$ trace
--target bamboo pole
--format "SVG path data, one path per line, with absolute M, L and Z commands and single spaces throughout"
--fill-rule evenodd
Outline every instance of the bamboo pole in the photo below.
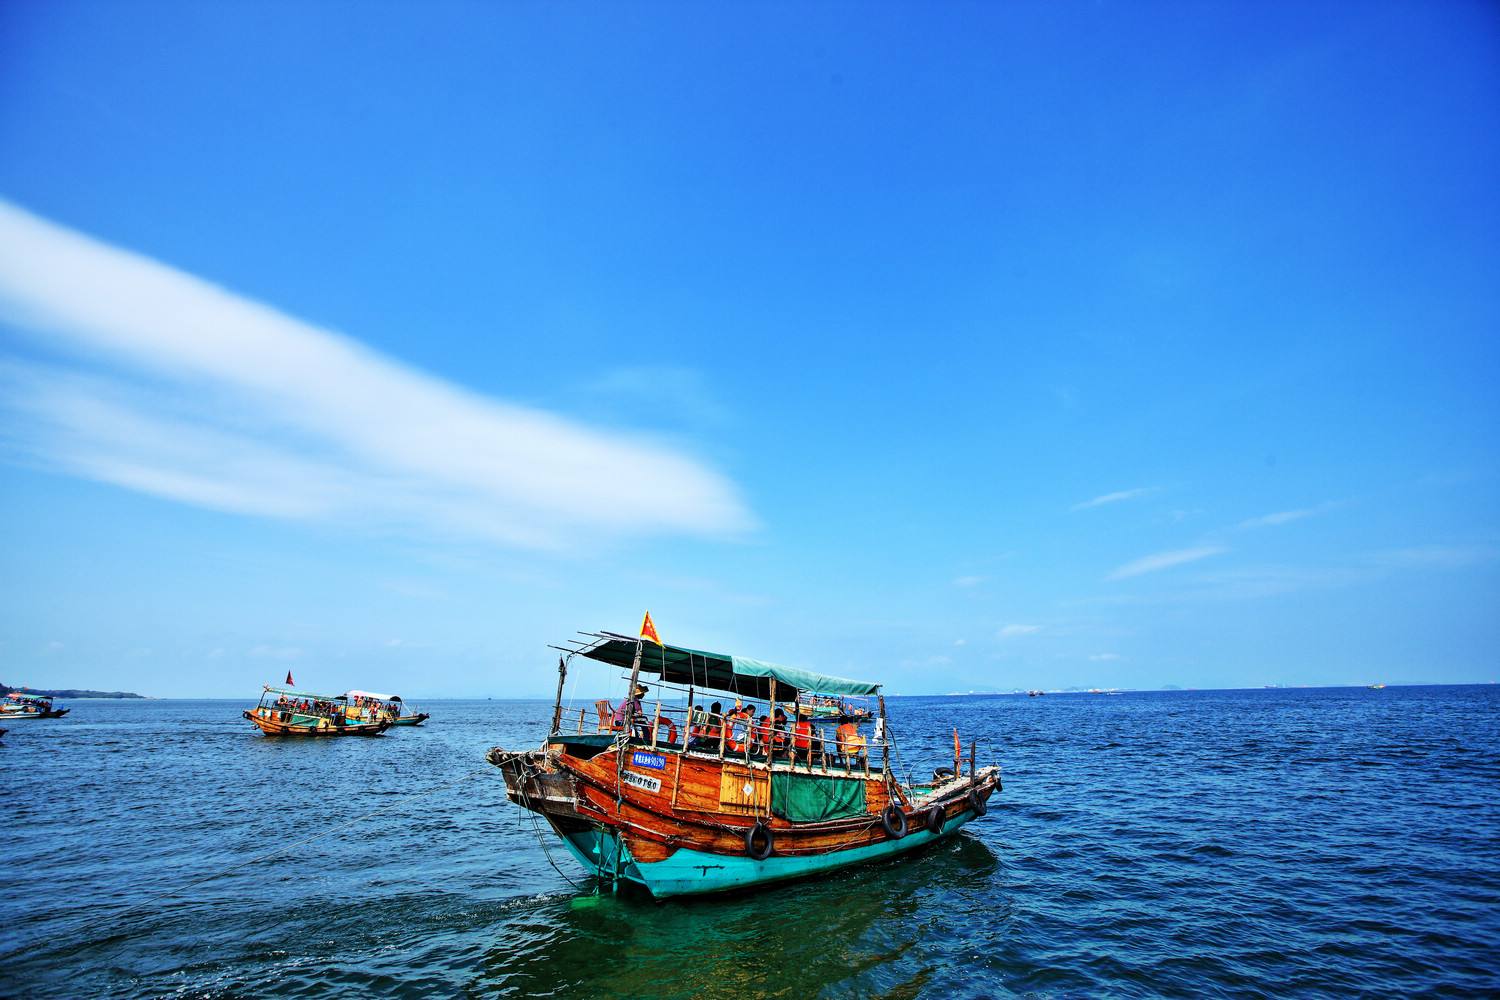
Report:
M 661 717 L 661 710 L 660 701 L 656 702 L 655 712 L 650 741 L 650 747 L 654 752 L 657 748 L 658 736 Z
M 558 664 L 558 682 L 551 730 L 552 734 L 559 734 L 560 730 L 562 714 L 562 700 L 567 669 L 565 659 L 559 655 Z
M 586 714 L 586 710 L 580 707 L 579 712 L 578 725 L 577 730 L 579 735 L 583 734 Z
M 776 736 L 775 731 L 775 719 L 777 700 L 777 682 L 773 676 L 770 680 L 770 700 L 767 717 L 768 721 L 766 736 L 767 743 L 766 750 L 768 769 L 774 766 Z
M 888 724 L 883 694 L 878 696 L 879 720 L 879 727 L 881 735 L 882 761 L 882 773 L 889 782 L 890 774 L 889 745 Z

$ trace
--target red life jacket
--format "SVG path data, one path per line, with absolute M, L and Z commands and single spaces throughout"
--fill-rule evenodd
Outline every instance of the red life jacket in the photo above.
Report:
M 794 735 L 793 744 L 794 748 L 801 750 L 810 748 L 811 743 L 812 725 L 810 721 L 800 720 L 794 725 Z

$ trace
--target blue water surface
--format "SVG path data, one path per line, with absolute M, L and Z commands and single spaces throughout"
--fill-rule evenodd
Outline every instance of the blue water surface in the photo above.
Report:
M 373 738 L 281 742 L 258 735 L 230 701 L 76 701 L 66 719 L 12 722 L 0 745 L 5 802 L 0 824 L 8 876 L 0 902 L 0 996 L 327 996 L 348 992 L 396 996 L 811 997 L 1484 995 L 1500 992 L 1500 688 L 1484 686 L 890 699 L 902 764 L 920 778 L 951 758 L 952 726 L 978 740 L 980 763 L 1003 764 L 1006 784 L 985 818 L 918 854 L 761 892 L 659 903 L 637 896 L 601 897 L 551 838 L 505 799 L 500 774 L 482 761 L 489 746 L 534 747 L 547 727 L 550 704 L 507 701 L 432 702 L 430 724 Z

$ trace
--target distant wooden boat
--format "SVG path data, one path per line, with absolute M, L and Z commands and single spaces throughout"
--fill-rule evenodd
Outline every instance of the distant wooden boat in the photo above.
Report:
M 381 734 L 392 725 L 388 719 L 364 720 L 350 715 L 345 695 L 322 695 L 288 687 L 265 685 L 257 708 L 243 711 L 242 715 L 268 736 L 306 736 L 310 737 L 373 736 Z
M 59 718 L 69 713 L 69 708 L 54 708 L 54 699 L 48 696 L 28 694 L 21 692 L 10 692 L 0 707 L 0 719 L 7 720 L 47 718 Z
M 361 712 L 362 720 L 385 719 L 395 726 L 418 726 L 430 718 L 430 713 L 421 712 L 403 702 L 401 696 L 381 694 L 357 690 L 351 690 L 345 693 L 351 712 Z
M 930 782 L 908 786 L 898 781 L 890 765 L 892 743 L 880 686 L 738 657 L 640 641 L 613 633 L 593 633 L 563 651 L 630 670 L 630 691 L 643 673 L 659 675 L 661 686 L 686 693 L 686 708 L 656 706 L 650 713 L 627 701 L 624 724 L 615 729 L 608 703 L 599 704 L 600 732 L 563 732 L 561 695 L 568 661 L 561 661 L 551 734 L 537 750 L 514 752 L 496 746 L 486 757 L 502 771 L 511 801 L 542 816 L 579 863 L 614 886 L 636 884 L 658 897 L 715 892 L 810 876 L 908 851 L 952 834 L 987 811 L 988 800 L 1001 786 L 998 767 L 975 768 L 976 748 L 970 745 L 967 775 L 963 773 L 956 731 L 954 767 L 937 770 Z M 879 714 L 871 740 L 857 734 L 859 722 L 846 721 L 831 735 L 806 717 L 787 710 L 785 729 L 776 729 L 777 709 L 808 703 L 812 695 L 877 697 Z M 706 690 L 769 705 L 760 725 L 730 710 L 720 717 L 702 712 Z
M 1382 683 L 1370 684 L 1370 688 L 1374 690 L 1382 690 L 1386 688 L 1386 684 Z

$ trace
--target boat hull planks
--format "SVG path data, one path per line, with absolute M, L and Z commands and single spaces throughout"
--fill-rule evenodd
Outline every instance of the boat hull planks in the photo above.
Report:
M 277 713 L 262 714 L 251 710 L 245 710 L 242 714 L 267 736 L 306 737 L 379 736 L 392 724 L 384 720 L 372 723 L 321 726 L 314 724 L 285 721 L 276 717 Z
M 23 719 L 34 719 L 59 718 L 67 714 L 71 709 L 63 708 L 39 712 L 6 712 L 0 718 L 4 721 Z
M 778 764 L 773 772 L 864 783 L 864 811 L 834 819 L 796 823 L 769 812 L 771 771 L 762 761 L 748 764 L 692 753 L 651 754 L 659 768 L 620 767 L 615 747 L 583 758 L 552 744 L 546 750 L 520 754 L 492 750 L 489 759 L 505 773 L 509 798 L 526 808 L 544 815 L 578 860 L 599 877 L 634 881 L 659 897 L 733 890 L 763 883 L 811 876 L 915 849 L 952 833 L 974 818 L 999 785 L 998 768 L 983 768 L 971 778 L 952 778 L 913 797 L 896 785 L 896 804 L 905 819 L 906 835 L 892 836 L 880 815 L 892 803 L 887 784 L 879 774 Z M 770 830 L 775 847 L 763 861 L 749 857 L 745 837 L 758 821 Z M 944 820 L 933 833 L 925 820 L 934 806 L 941 808 Z
M 607 880 L 618 877 L 643 887 L 658 899 L 747 889 L 771 883 L 819 876 L 842 868 L 881 860 L 923 847 L 952 835 L 976 816 L 972 811 L 963 810 L 945 824 L 941 832 L 934 834 L 925 829 L 912 830 L 899 840 L 884 838 L 835 852 L 787 856 L 777 853 L 759 862 L 742 854 L 715 853 L 683 847 L 658 860 L 646 861 L 631 851 L 629 835 L 622 838 L 617 829 L 602 826 L 562 834 L 569 852 L 596 876 Z

